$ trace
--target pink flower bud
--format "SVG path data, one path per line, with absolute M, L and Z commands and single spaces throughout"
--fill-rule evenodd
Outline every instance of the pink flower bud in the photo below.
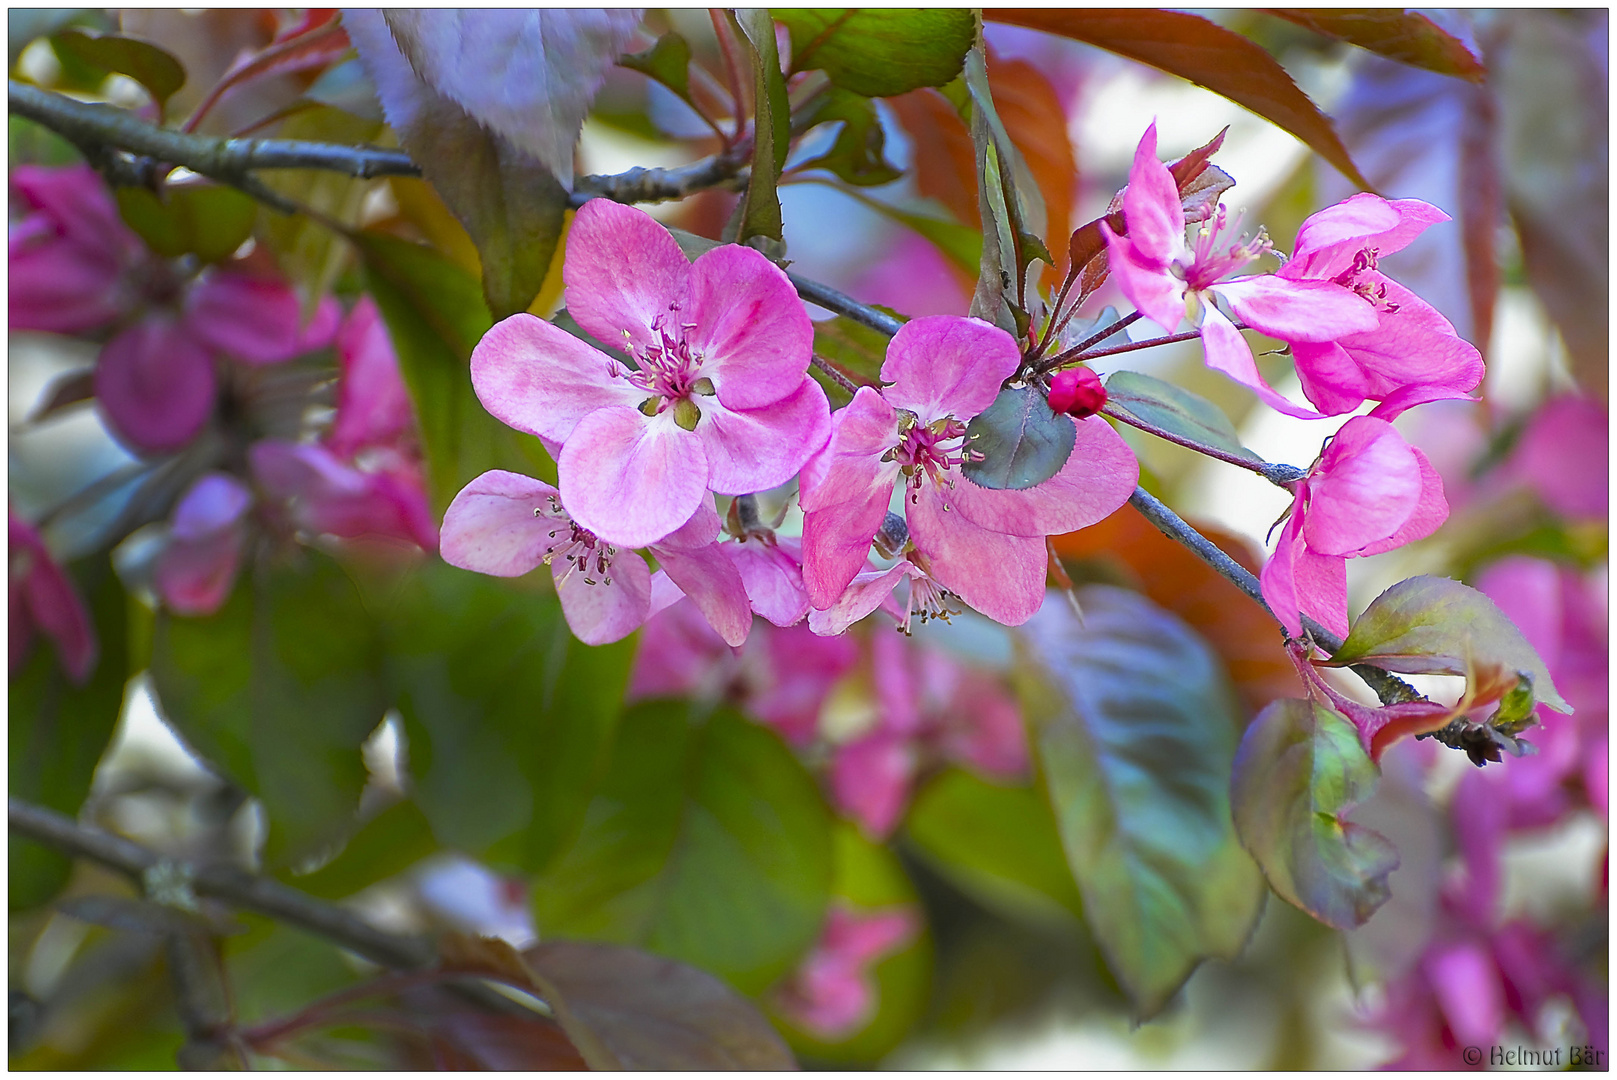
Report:
M 1052 378 L 1048 400 L 1053 411 L 1066 413 L 1079 420 L 1097 414 L 1105 405 L 1108 395 L 1098 375 L 1087 366 L 1058 371 Z

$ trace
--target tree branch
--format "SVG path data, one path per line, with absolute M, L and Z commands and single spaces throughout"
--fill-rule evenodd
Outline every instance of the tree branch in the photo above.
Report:
M 877 309 L 861 303 L 833 288 L 788 272 L 788 277 L 802 298 L 826 309 L 849 318 L 890 337 L 898 332 L 903 322 Z

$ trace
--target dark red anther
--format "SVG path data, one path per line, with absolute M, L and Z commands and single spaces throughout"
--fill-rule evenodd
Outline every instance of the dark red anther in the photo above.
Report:
M 1082 419 L 1096 414 L 1103 408 L 1108 398 L 1107 392 L 1098 375 L 1090 368 L 1082 366 L 1057 372 L 1052 377 L 1048 400 L 1053 411 L 1066 413 L 1078 419 Z

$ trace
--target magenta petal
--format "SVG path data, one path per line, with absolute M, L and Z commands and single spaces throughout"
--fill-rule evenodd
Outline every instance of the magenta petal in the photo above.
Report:
M 1252 329 L 1286 341 L 1332 341 L 1349 334 L 1376 329 L 1379 317 L 1371 304 L 1353 292 L 1332 282 L 1292 281 L 1272 275 L 1258 275 L 1221 282 L 1212 288 L 1216 294 L 1227 301 L 1236 317 Z
M 1368 238 L 1397 227 L 1400 215 L 1385 199 L 1370 193 L 1360 193 L 1309 216 L 1299 228 L 1291 256 L 1278 273 L 1293 280 L 1308 279 L 1329 280 L 1350 267 L 1357 252 L 1368 246 Z
M 650 603 L 647 615 L 648 620 L 685 599 L 685 594 L 672 581 L 664 571 L 659 570 L 652 574 L 650 582 Z
M 12 643 L 10 647 L 10 661 L 13 671 L 26 656 L 34 626 L 44 631 L 55 645 L 58 661 L 74 682 L 83 685 L 95 668 L 99 650 L 93 624 L 73 582 L 50 555 L 40 534 L 29 524 L 8 511 L 8 553 L 10 572 L 10 604 Z
M 720 400 L 730 409 L 753 409 L 770 405 L 797 391 L 807 371 L 813 346 L 813 325 L 786 274 L 755 249 L 732 244 L 715 248 L 701 255 L 690 268 L 689 299 L 676 317 L 680 323 L 693 325 L 686 338 L 694 353 L 702 356 L 701 374 L 712 379 Z
M 1365 401 L 1368 385 L 1363 371 L 1338 342 L 1321 342 L 1292 342 L 1293 363 L 1306 397 L 1325 415 L 1338 415 L 1352 411 Z
M 898 472 L 897 465 L 882 471 L 879 458 L 898 445 L 897 413 L 875 388 L 860 387 L 850 404 L 831 416 L 831 434 L 825 445 L 804 464 L 800 481 L 800 505 L 806 513 L 842 503 L 851 487 L 861 489 L 872 482 L 871 471 L 888 472 L 888 487 Z
M 336 413 L 328 443 L 338 455 L 350 456 L 363 447 L 388 443 L 410 431 L 414 423 L 413 410 L 386 327 L 369 295 L 361 297 L 342 325 L 336 340 L 342 371 Z
M 1001 384 L 1019 368 L 1021 351 L 1009 333 L 982 320 L 952 316 L 932 316 L 915 319 L 903 325 L 890 341 L 881 371 L 882 380 L 893 383 L 881 395 L 893 406 L 914 412 L 923 424 L 948 416 L 967 421 L 989 407 L 1000 392 Z
M 1421 487 L 1417 504 L 1407 520 L 1389 537 L 1371 543 L 1353 554 L 1367 556 L 1381 553 L 1427 537 L 1437 530 L 1448 517 L 1449 509 L 1441 478 L 1424 453 L 1412 446 L 1411 450 L 1418 462 L 1421 480 Z
M 140 258 L 145 252 L 144 244 L 123 221 L 115 201 L 101 175 L 87 164 L 59 167 L 19 165 L 10 172 L 11 189 L 34 209 L 68 242 L 85 250 L 99 251 L 107 263 L 126 265 Z
M 1044 601 L 1047 555 L 1044 538 L 1014 536 L 984 529 L 968 521 L 961 513 L 943 510 L 943 502 L 935 488 L 927 484 L 916 499 L 906 504 L 907 519 L 916 550 L 928 559 L 932 578 L 979 612 L 1007 626 L 1017 626 L 1031 618 Z
M 1313 475 L 1306 481 L 1310 494 L 1302 533 L 1310 550 L 1329 555 L 1349 555 L 1396 532 L 1410 517 L 1422 495 L 1421 462 L 1402 437 L 1389 423 L 1368 417 L 1354 417 L 1343 426 L 1326 449 Z
M 803 532 L 803 573 L 812 606 L 820 610 L 830 606 L 858 572 L 865 567 L 872 539 L 884 519 L 900 469 L 896 462 L 880 460 L 897 442 L 896 414 L 876 390 L 863 386 L 850 404 L 832 417 L 832 434 L 826 446 L 803 467 L 799 502 L 805 512 Z
M 716 493 L 738 495 L 767 490 L 788 481 L 828 440 L 831 427 L 829 404 L 822 388 L 811 378 L 802 376 L 796 390 L 786 398 L 760 409 L 732 410 L 715 397 L 698 396 L 692 399 L 703 414 L 694 432 L 702 442 L 709 468 L 708 485 Z
M 112 322 L 122 314 L 128 302 L 119 289 L 122 268 L 97 250 L 87 250 L 47 232 L 35 237 L 19 237 L 19 228 L 14 225 L 9 249 L 8 308 L 9 327 L 16 330 L 35 330 L 59 333 L 81 333 Z
M 592 337 L 615 349 L 625 342 L 625 331 L 635 346 L 651 345 L 661 341 L 651 330 L 653 321 L 670 313 L 670 307 L 684 301 L 691 267 L 670 232 L 641 210 L 598 197 L 585 204 L 577 213 L 568 233 L 563 269 L 568 312 Z
M 764 540 L 749 540 L 739 543 L 725 543 L 723 549 L 740 574 L 753 611 L 776 626 L 789 627 L 801 622 L 811 609 L 802 574 L 799 541 L 779 536 L 772 545 Z
M 703 498 L 689 520 L 657 542 L 658 546 L 683 550 L 703 548 L 712 543 L 718 537 L 721 527 L 721 522 L 711 498 Z
M 188 297 L 183 318 L 187 327 L 210 348 L 252 365 L 280 362 L 329 343 L 336 328 L 338 311 L 330 297 L 323 301 L 306 331 L 303 326 L 300 302 L 294 290 L 284 283 L 226 271 L 214 271 L 202 280 Z
M 92 383 L 101 409 L 119 438 L 139 449 L 156 452 L 178 449 L 199 433 L 211 414 L 216 394 L 214 363 L 208 352 L 178 324 L 163 318 L 149 318 L 122 331 L 103 347 Z
M 173 535 L 183 540 L 198 540 L 227 529 L 240 521 L 252 503 L 252 493 L 242 481 L 226 473 L 210 472 L 198 478 L 181 499 L 174 512 L 172 526 Z
M 919 576 L 922 572 L 906 559 L 901 559 L 887 570 L 868 570 L 857 574 L 843 592 L 824 610 L 810 611 L 809 626 L 813 633 L 824 636 L 832 636 L 843 633 L 850 626 L 874 612 L 889 597 L 900 581 L 908 577 Z
M 1171 335 L 1185 316 L 1185 283 L 1169 271 L 1166 264 L 1154 264 L 1142 258 L 1130 238 L 1116 236 L 1103 220 L 1099 226 L 1107 244 L 1108 266 L 1124 296 L 1149 318 Z
M 1217 309 L 1209 305 L 1204 310 L 1201 335 L 1207 366 L 1222 372 L 1251 389 L 1267 404 L 1285 414 L 1307 419 L 1321 419 L 1321 414 L 1293 403 L 1269 386 L 1258 370 L 1250 347 L 1238 329 Z
M 1609 504 L 1609 436 L 1607 410 L 1597 401 L 1568 395 L 1546 402 L 1532 418 L 1511 456 L 1507 469 L 1513 477 L 1535 490 L 1548 508 L 1568 518 L 1606 518 Z
M 1301 538 L 1301 500 L 1294 504 L 1292 518 L 1286 522 L 1274 554 L 1259 575 L 1262 593 L 1272 613 L 1292 637 L 1301 634 L 1300 612 L 1305 612 L 1332 632 L 1345 637 L 1348 632 L 1345 559 L 1310 552 Z
M 1019 490 L 983 488 L 951 470 L 954 485 L 947 496 L 951 506 L 973 524 L 998 532 L 1038 537 L 1068 533 L 1102 521 L 1128 501 L 1138 483 L 1139 464 L 1123 439 L 1099 416 L 1074 422 L 1077 428 L 1075 446 L 1065 465 L 1055 476 L 1031 488 Z
M 581 420 L 600 409 L 615 406 L 636 407 L 648 396 L 614 373 L 624 370 L 617 361 L 556 326 L 527 313 L 517 313 L 493 326 L 472 350 L 471 378 L 479 399 L 489 412 L 514 429 L 565 443 Z
M 621 640 L 640 627 L 650 617 L 652 589 L 651 574 L 643 558 L 636 551 L 619 552 L 602 577 L 578 569 L 562 560 L 552 561 L 552 573 L 565 618 L 576 637 L 587 645 L 599 645 Z
M 914 750 L 905 737 L 880 732 L 840 747 L 833 759 L 829 777 L 833 802 L 840 811 L 862 824 L 868 833 L 884 838 L 896 826 L 908 800 L 911 781 L 917 764 Z
M 1506 1014 L 1505 991 L 1501 984 L 1499 970 L 1485 947 L 1475 942 L 1465 941 L 1435 947 L 1424 959 L 1424 966 L 1436 997 L 1455 1039 L 1466 1044 L 1490 1045 L 1497 1042 L 1502 1032 Z
M 1185 250 L 1185 225 L 1183 208 L 1178 189 L 1168 168 L 1157 158 L 1157 135 L 1154 120 L 1142 136 L 1134 156 L 1127 185 L 1122 196 L 1123 210 L 1130 241 L 1146 259 L 1164 267 Z
M 658 546 L 652 548 L 661 569 L 691 600 L 713 628 L 728 645 L 735 647 L 744 644 L 752 625 L 753 615 L 746 589 L 739 572 L 718 544 L 711 543 L 702 548 L 686 549 Z
M 708 466 L 700 438 L 676 425 L 671 410 L 649 418 L 634 409 L 616 406 L 594 412 L 579 423 L 565 444 L 558 462 L 558 484 L 563 504 L 574 521 L 609 543 L 624 547 L 642 547 L 659 540 L 688 522 L 707 493 Z
M 440 556 L 453 566 L 495 576 L 512 577 L 524 574 L 539 566 L 549 553 L 571 541 L 571 523 L 556 508 L 557 489 L 539 480 L 501 470 L 489 470 L 470 482 L 455 498 L 445 512 L 439 543 Z
M 228 597 L 235 580 L 246 535 L 243 528 L 227 528 L 219 532 L 196 539 L 185 539 L 176 534 L 157 562 L 153 577 L 154 588 L 168 610 L 187 616 L 205 616 L 216 612 Z

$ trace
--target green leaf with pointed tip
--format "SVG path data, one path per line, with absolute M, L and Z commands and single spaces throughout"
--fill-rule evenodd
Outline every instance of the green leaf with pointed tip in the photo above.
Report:
M 577 839 L 531 882 L 536 919 L 548 937 L 593 939 L 634 944 L 718 974 L 744 993 L 758 993 L 789 972 L 819 932 L 832 882 L 831 820 L 816 784 L 779 736 L 726 710 L 694 723 L 683 701 L 640 703 L 623 714 L 608 768 Z
M 187 82 L 185 68 L 174 55 L 154 44 L 140 39 L 113 33 L 94 34 L 78 29 L 67 29 L 55 35 L 51 42 L 59 56 L 64 53 L 81 63 L 103 71 L 128 76 L 145 87 L 160 107 Z
M 151 674 L 161 713 L 192 748 L 262 801 L 268 824 L 266 862 L 285 866 L 317 853 L 350 832 L 368 774 L 359 749 L 381 721 L 388 702 L 381 674 L 381 643 L 375 625 L 346 573 L 329 556 L 303 548 L 296 563 L 285 563 L 244 575 L 222 609 L 207 618 L 186 618 L 160 612 L 154 630 Z
M 1179 619 L 1136 593 L 1097 584 L 1076 590 L 1083 621 L 1058 597 L 1019 631 L 1022 658 L 1019 681 L 1026 715 L 1034 719 L 1036 750 L 1069 864 L 1083 898 L 1083 915 L 1110 968 L 1143 1018 L 1159 1012 L 1204 958 L 1233 959 L 1242 949 L 1261 912 L 1264 894 L 1260 872 L 1238 843 L 1229 811 L 1229 773 L 1240 725 L 1237 706 L 1222 665 L 1210 647 Z
M 689 104 L 693 104 L 689 88 L 689 66 L 692 54 L 689 44 L 677 32 L 670 32 L 659 37 L 652 47 L 642 52 L 621 57 L 618 62 L 622 66 L 641 72 L 665 86 Z
M 773 20 L 766 9 L 737 9 L 735 17 L 751 47 L 754 64 L 755 109 L 753 161 L 744 200 L 739 241 L 744 242 L 754 237 L 763 237 L 778 242 L 782 241 L 782 221 L 777 186 L 790 146 L 790 105 L 778 55 Z
M 885 159 L 885 135 L 873 103 L 870 99 L 833 87 L 817 99 L 817 104 L 806 120 L 806 126 L 838 122 L 841 127 L 833 144 L 827 152 L 801 166 L 825 168 L 849 184 L 860 186 L 880 186 L 899 179 L 903 173 Z
M 8 712 L 8 779 L 10 795 L 76 816 L 90 790 L 94 772 L 120 717 L 129 670 L 127 640 L 127 596 L 106 557 L 86 559 L 70 568 L 86 599 L 99 647 L 99 657 L 87 683 L 78 687 L 65 675 L 49 639 L 36 639 L 30 659 L 10 678 Z M 13 834 L 8 851 L 8 903 L 14 911 L 50 901 L 67 882 L 73 860 L 58 852 Z
M 834 85 L 866 97 L 895 96 L 921 87 L 945 85 L 960 73 L 963 56 L 971 46 L 975 30 L 973 14 L 967 9 L 810 9 L 774 8 L 771 14 L 788 28 L 792 40 L 792 70 L 824 69 Z
M 1328 661 L 1334 667 L 1366 662 L 1393 671 L 1415 674 L 1475 675 L 1493 671 L 1527 674 L 1536 698 L 1558 712 L 1569 713 L 1571 708 L 1558 692 L 1541 657 L 1513 623 L 1484 593 L 1451 579 L 1422 575 L 1397 583 L 1375 598 L 1355 623 L 1345 643 Z
M 1053 413 L 1044 394 L 1032 385 L 1003 389 L 991 405 L 967 424 L 967 445 L 974 455 L 961 468 L 966 480 L 986 489 L 1027 489 L 1055 476 L 1067 463 L 1076 442 L 1077 426 L 1068 416 Z
M 1275 893 L 1325 924 L 1344 930 L 1363 924 L 1390 896 L 1387 877 L 1398 865 L 1398 854 L 1386 837 L 1344 819 L 1347 812 L 1373 794 L 1379 773 L 1365 751 L 1351 721 L 1319 705 L 1293 698 L 1272 702 L 1248 727 L 1235 759 L 1230 786 L 1234 820 L 1243 845 L 1258 862 Z
M 1119 410 L 1192 446 L 1203 447 L 1255 461 L 1263 460 L 1241 444 L 1239 435 L 1225 414 L 1213 403 L 1187 390 L 1147 375 L 1130 371 L 1117 371 L 1106 380 L 1108 406 Z

